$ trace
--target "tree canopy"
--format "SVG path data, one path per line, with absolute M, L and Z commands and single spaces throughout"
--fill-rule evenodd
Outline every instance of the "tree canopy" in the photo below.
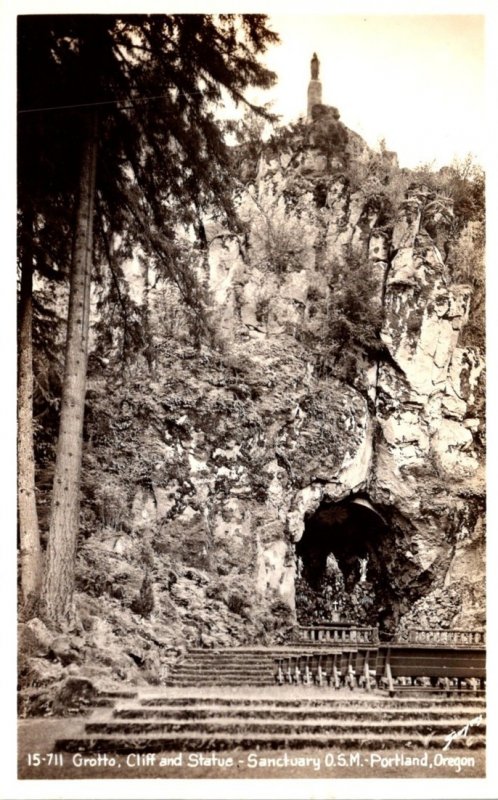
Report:
M 261 15 L 134 15 L 118 17 L 106 15 L 19 16 L 18 98 L 19 102 L 19 197 L 22 237 L 27 235 L 22 225 L 27 209 L 35 205 L 39 224 L 35 235 L 36 267 L 65 270 L 67 263 L 67 237 L 71 229 L 82 133 L 82 116 L 92 108 L 99 110 L 99 160 L 97 174 L 97 208 L 103 223 L 97 232 L 97 244 L 106 254 L 102 236 L 106 231 L 119 232 L 130 246 L 138 240 L 172 273 L 174 229 L 179 222 L 195 224 L 200 211 L 214 204 L 233 220 L 233 211 L 229 190 L 229 162 L 222 132 L 214 114 L 215 105 L 227 97 L 239 104 L 248 86 L 269 87 L 276 76 L 260 64 L 257 57 L 277 38 Z
M 35 270 L 50 278 L 70 276 L 66 353 L 50 527 L 42 595 L 42 614 L 58 626 L 70 615 L 79 514 L 79 491 L 89 335 L 90 287 L 95 265 L 107 261 L 126 320 L 128 308 L 120 288 L 123 279 L 121 264 L 139 249 L 142 259 L 149 259 L 158 272 L 174 281 L 187 303 L 196 299 L 196 283 L 192 268 L 182 257 L 176 234 L 181 225 L 202 228 L 201 214 L 216 208 L 233 224 L 237 223 L 230 194 L 230 161 L 222 130 L 215 116 L 215 105 L 227 97 L 236 103 L 245 102 L 244 93 L 249 86 L 270 87 L 276 76 L 257 59 L 278 36 L 268 29 L 264 15 L 133 15 L 129 16 L 91 15 L 23 16 L 19 18 L 18 94 L 19 104 L 18 146 L 19 260 L 21 273 L 19 322 L 22 362 L 20 386 L 20 474 L 33 485 L 31 330 L 32 326 L 31 275 Z M 30 526 L 20 525 L 25 574 L 39 557 L 34 488 L 29 486 L 30 505 L 24 515 Z M 25 595 L 33 594 L 33 587 L 26 587 Z

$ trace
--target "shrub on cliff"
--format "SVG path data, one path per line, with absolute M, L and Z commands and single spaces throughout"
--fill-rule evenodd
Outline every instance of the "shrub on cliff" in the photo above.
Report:
M 251 607 L 250 599 L 241 591 L 234 591 L 229 594 L 227 604 L 229 611 L 240 616 L 245 616 Z
M 339 120 L 339 112 L 334 108 L 322 105 L 315 105 L 313 109 L 313 123 L 311 139 L 314 146 L 325 155 L 327 168 L 330 169 L 334 158 L 341 160 L 344 165 L 346 162 L 346 149 L 348 141 L 348 133 L 347 129 Z
M 130 607 L 133 612 L 144 617 L 149 617 L 155 607 L 153 587 L 148 570 L 145 574 L 140 591 L 138 595 L 133 602 Z
M 330 300 L 323 338 L 324 346 L 322 350 L 322 369 L 329 370 L 337 377 L 351 383 L 365 367 L 365 358 L 378 358 L 384 356 L 384 348 L 380 338 L 380 331 L 382 323 L 382 307 L 380 301 L 376 302 L 379 292 L 378 283 L 372 271 L 372 266 L 349 252 L 343 265 L 336 263 L 330 268 Z
M 311 193 L 306 193 L 296 200 L 293 198 L 286 202 L 286 197 L 271 184 L 261 183 L 258 189 L 247 193 L 239 210 L 240 217 L 249 230 L 249 257 L 252 265 L 260 269 L 275 272 L 280 274 L 289 271 L 303 269 L 305 256 L 315 240 L 316 234 L 315 208 Z

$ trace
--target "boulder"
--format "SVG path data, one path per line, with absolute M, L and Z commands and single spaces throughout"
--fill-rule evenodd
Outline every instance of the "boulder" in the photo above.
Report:
M 31 658 L 27 660 L 26 677 L 26 684 L 33 687 L 38 687 L 52 684 L 60 680 L 65 674 L 62 664 L 41 658 Z
M 20 648 L 25 655 L 30 656 L 47 656 L 51 649 L 54 635 L 41 620 L 37 618 L 33 618 L 20 626 L 19 637 Z
M 71 676 L 64 679 L 64 680 L 55 693 L 53 704 L 53 713 L 57 716 L 66 716 L 80 714 L 88 711 L 94 705 L 98 692 L 93 682 L 85 678 Z

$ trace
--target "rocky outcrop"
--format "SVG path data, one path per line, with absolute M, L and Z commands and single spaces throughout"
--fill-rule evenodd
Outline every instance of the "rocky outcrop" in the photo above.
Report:
M 389 355 L 367 371 L 368 394 L 374 405 L 369 408 L 359 394 L 347 401 L 354 414 L 339 423 L 344 445 L 353 430 L 360 431 L 341 464 L 320 453 L 319 468 L 292 472 L 293 484 L 306 483 L 279 507 L 286 517 L 285 538 L 298 542 L 307 516 L 313 513 L 324 499 L 330 503 L 363 491 L 383 510 L 402 534 L 408 556 L 410 579 L 430 575 L 429 583 L 419 587 L 426 604 L 442 590 L 460 600 L 446 605 L 439 624 L 446 625 L 460 619 L 482 623 L 481 592 L 484 544 L 480 527 L 484 484 L 480 438 L 482 421 L 476 413 L 477 397 L 482 397 L 483 359 L 475 349 L 458 347 L 459 335 L 468 318 L 471 287 L 453 284 L 443 258 L 453 213 L 452 202 L 421 185 L 411 187 L 396 213 L 391 230 L 376 228 L 381 207 L 360 190 L 351 191 L 346 175 L 328 175 L 325 205 L 312 209 L 312 191 L 304 192 L 285 215 L 284 195 L 290 169 L 275 161 L 259 172 L 264 174 L 259 186 L 249 188 L 248 196 L 279 196 L 278 224 L 291 234 L 301 228 L 299 266 L 268 275 L 253 269 L 247 257 L 244 282 L 240 290 L 241 303 L 230 316 L 232 337 L 257 333 L 265 342 L 287 343 L 293 330 L 306 330 L 309 323 L 310 296 L 326 301 L 330 287 L 323 264 L 340 262 L 351 249 L 360 257 L 368 256 L 378 289 L 371 301 L 382 305 L 383 319 L 381 338 Z M 299 408 L 295 413 L 293 454 L 304 440 L 311 452 L 322 441 L 318 429 L 307 431 Z M 308 373 L 308 386 L 315 399 L 322 397 L 330 414 L 337 386 L 322 390 L 313 372 Z M 246 213 L 250 228 L 249 247 L 258 247 L 263 217 Z M 471 538 L 473 555 L 465 579 L 469 592 L 452 592 L 463 580 L 460 567 L 468 550 L 467 537 Z M 268 323 L 258 328 L 256 308 L 264 291 Z M 323 306 L 314 302 L 320 318 L 313 317 L 315 331 L 323 321 Z M 299 211 L 306 207 L 306 214 L 300 222 Z M 416 623 L 416 612 L 410 611 L 412 622 Z M 403 602 L 398 617 L 402 625 Z
M 483 389 L 479 384 L 483 368 L 482 358 L 476 352 L 458 348 L 458 334 L 467 321 L 470 296 L 469 286 L 452 286 L 440 251 L 436 244 L 440 224 L 446 230 L 451 205 L 444 206 L 442 198 L 433 201 L 422 186 L 419 192 L 412 191 L 409 204 L 402 207 L 393 229 L 393 246 L 397 244 L 386 282 L 382 337 L 398 369 L 387 363 L 379 367 L 376 417 L 380 429 L 375 470 L 372 476 L 373 498 L 394 506 L 416 526 L 417 553 L 414 557 L 423 572 L 443 559 L 445 568 L 436 570 L 433 588 L 424 599 L 425 606 L 434 592 L 434 603 L 442 587 L 451 594 L 452 587 L 461 587 L 462 575 L 457 578 L 452 565 L 461 561 L 461 551 L 468 536 L 478 540 L 482 558 L 484 543 L 478 530 L 461 526 L 463 516 L 472 517 L 472 527 L 478 523 L 483 491 L 482 457 L 475 436 L 479 425 L 472 412 L 476 396 Z M 471 558 L 465 578 L 466 584 L 479 586 L 483 579 L 483 566 Z M 449 604 L 450 611 L 442 615 L 445 625 L 462 615 L 463 592 L 455 592 L 459 604 Z M 463 612 L 467 619 L 482 622 L 482 608 L 478 605 Z M 431 221 L 432 240 L 421 223 L 428 215 Z M 417 615 L 412 611 L 410 617 L 413 621 Z M 421 614 L 420 624 L 426 624 Z

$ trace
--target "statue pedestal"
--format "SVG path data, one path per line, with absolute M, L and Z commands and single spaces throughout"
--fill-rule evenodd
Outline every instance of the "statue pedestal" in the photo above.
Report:
M 307 115 L 308 121 L 312 121 L 312 110 L 314 105 L 321 105 L 322 101 L 322 85 L 320 81 L 312 79 L 309 83 L 308 87 L 307 104 Z

